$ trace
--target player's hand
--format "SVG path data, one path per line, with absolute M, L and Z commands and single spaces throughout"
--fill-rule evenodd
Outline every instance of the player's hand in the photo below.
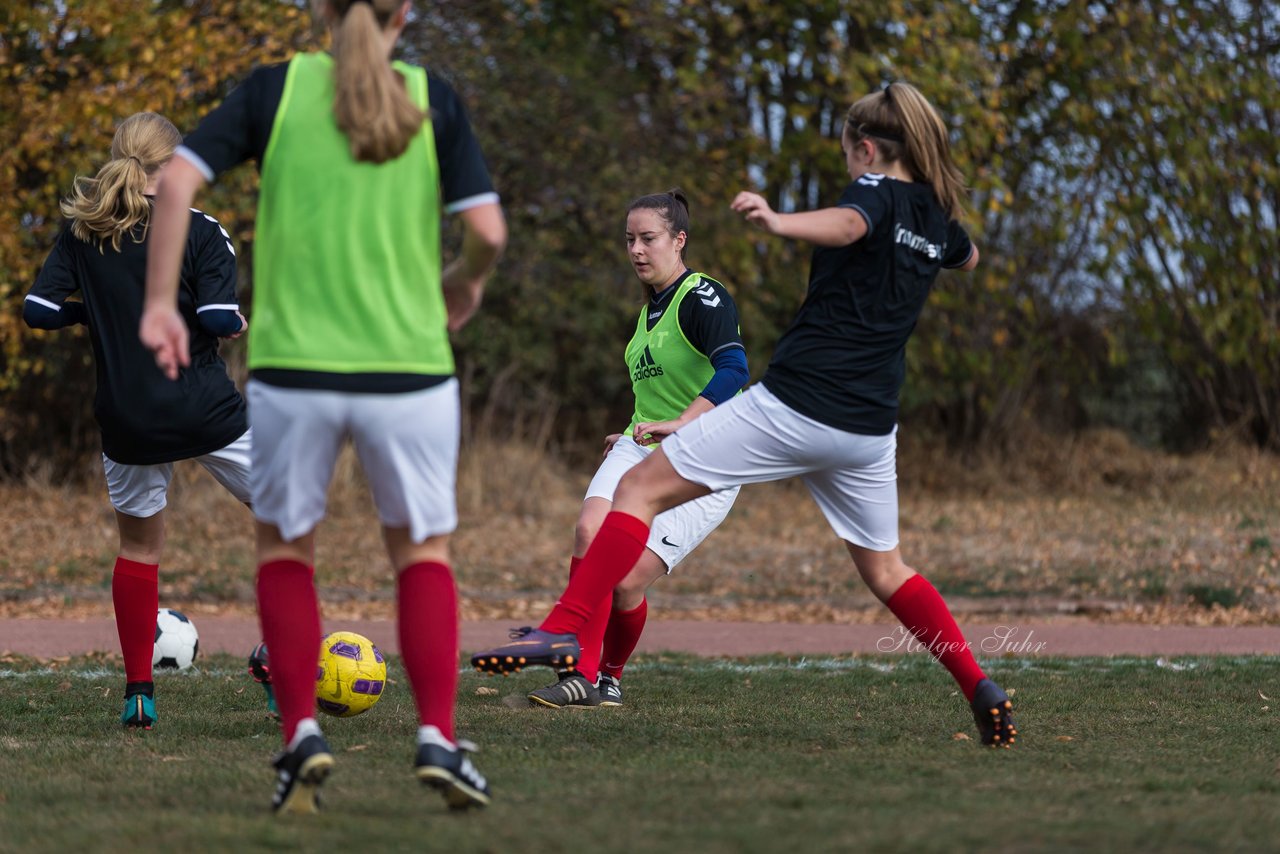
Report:
M 773 234 L 777 234 L 778 228 L 779 216 L 762 196 L 756 193 L 745 191 L 738 193 L 730 205 L 732 210 L 743 215 L 747 222 Z
M 604 441 L 604 447 L 602 455 L 602 459 L 607 457 L 617 442 L 622 436 L 624 434 L 618 433 L 607 435 Z
M 645 446 L 658 444 L 665 437 L 675 432 L 686 423 L 683 419 L 675 419 L 666 421 L 637 423 L 633 431 L 633 437 L 637 444 Z
M 139 330 L 139 336 L 144 346 L 153 352 L 157 365 L 169 380 L 176 380 L 180 369 L 190 365 L 189 333 L 185 322 L 175 307 L 149 307 L 144 310 Z

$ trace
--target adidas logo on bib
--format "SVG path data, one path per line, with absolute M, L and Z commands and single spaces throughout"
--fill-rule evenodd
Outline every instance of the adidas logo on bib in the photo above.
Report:
M 642 356 L 633 367 L 632 381 L 634 382 L 663 375 L 663 368 L 655 363 L 648 346 L 646 346 Z

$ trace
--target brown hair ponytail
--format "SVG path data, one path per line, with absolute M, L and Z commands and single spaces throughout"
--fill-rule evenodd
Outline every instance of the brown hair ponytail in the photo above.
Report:
M 685 232 L 687 248 L 690 231 L 690 221 L 687 197 L 681 189 L 674 188 L 664 193 L 644 195 L 633 200 L 628 206 L 626 211 L 628 215 L 635 209 L 647 209 L 656 211 L 668 227 L 668 234 L 674 238 L 681 232 Z
M 352 156 L 359 161 L 379 163 L 396 158 L 405 151 L 425 119 L 425 115 L 413 102 L 406 91 L 404 82 L 387 61 L 383 32 L 393 16 L 403 4 L 404 0 L 329 0 L 337 19 L 333 25 L 335 69 L 335 89 L 334 112 L 337 124 L 348 139 Z
M 140 224 L 144 224 L 144 233 L 134 239 L 142 243 L 150 214 L 150 200 L 143 194 L 151 176 L 170 159 L 182 136 L 166 118 L 154 113 L 146 112 L 132 115 L 122 122 L 114 135 L 111 148 L 112 159 L 92 178 L 76 177 L 71 194 L 60 203 L 61 212 L 71 221 L 74 236 L 85 241 L 97 241 L 100 251 L 109 239 L 114 250 L 119 250 L 122 236 Z
M 914 179 L 931 185 L 940 204 L 950 218 L 958 218 L 966 206 L 966 189 L 963 177 L 951 158 L 946 126 L 937 112 L 924 96 L 911 83 L 895 82 L 885 86 L 883 91 L 867 95 L 855 102 L 847 114 L 846 131 L 854 141 L 871 137 L 886 160 L 901 162 Z

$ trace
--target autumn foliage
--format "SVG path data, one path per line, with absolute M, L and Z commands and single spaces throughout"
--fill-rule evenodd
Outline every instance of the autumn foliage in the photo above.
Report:
M 971 276 L 943 275 L 911 348 L 903 418 L 960 446 L 1012 444 L 1026 425 L 1067 433 L 1090 426 L 1116 426 L 1149 443 L 1186 447 L 1230 431 L 1262 447 L 1280 448 L 1280 189 L 1280 3 L 1260 0 L 1128 0 L 1106 3 L 738 0 L 709 3 L 653 0 L 418 0 L 400 51 L 449 78 L 465 96 L 511 221 L 512 241 L 477 320 L 456 341 L 470 412 L 495 424 L 520 424 L 512 416 L 547 413 L 560 433 L 595 432 L 614 424 L 629 392 L 624 372 L 613 369 L 640 295 L 622 255 L 621 213 L 630 197 L 680 184 L 693 200 L 689 260 L 733 289 L 756 377 L 804 293 L 808 249 L 746 230 L 726 208 L 737 189 L 758 188 L 784 210 L 830 204 L 843 184 L 838 132 L 850 101 L 892 79 L 910 80 L 926 92 L 950 122 L 954 154 L 974 191 L 968 225 L 983 249 L 983 265 Z M 37 460 L 72 460 L 95 447 L 87 345 L 74 334 L 31 333 L 20 324 L 20 302 L 57 230 L 57 202 L 75 176 L 97 170 L 117 119 L 142 108 L 164 113 L 185 131 L 250 68 L 312 43 L 310 15 L 301 0 L 53 0 L 3 6 L 0 19 L 0 472 L 21 472 Z M 249 167 L 227 176 L 200 201 L 233 231 L 245 262 L 251 257 L 255 175 Z

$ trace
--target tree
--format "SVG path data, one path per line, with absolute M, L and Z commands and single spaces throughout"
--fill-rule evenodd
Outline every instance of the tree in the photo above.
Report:
M 0 302 L 6 309 L 0 316 L 0 472 L 20 472 L 36 457 L 69 463 L 97 444 L 90 416 L 93 381 L 87 342 L 74 347 L 68 330 L 53 335 L 27 330 L 21 321 L 21 299 L 37 273 L 60 224 L 58 204 L 77 174 L 92 174 L 105 161 L 116 122 L 137 111 L 150 110 L 164 114 L 181 129 L 190 130 L 200 115 L 254 64 L 281 57 L 309 40 L 308 16 L 298 3 L 245 0 L 40 0 L 0 7 L 0 199 Z M 252 233 L 254 175 L 245 169 L 223 180 L 207 200 L 209 211 L 241 239 Z

